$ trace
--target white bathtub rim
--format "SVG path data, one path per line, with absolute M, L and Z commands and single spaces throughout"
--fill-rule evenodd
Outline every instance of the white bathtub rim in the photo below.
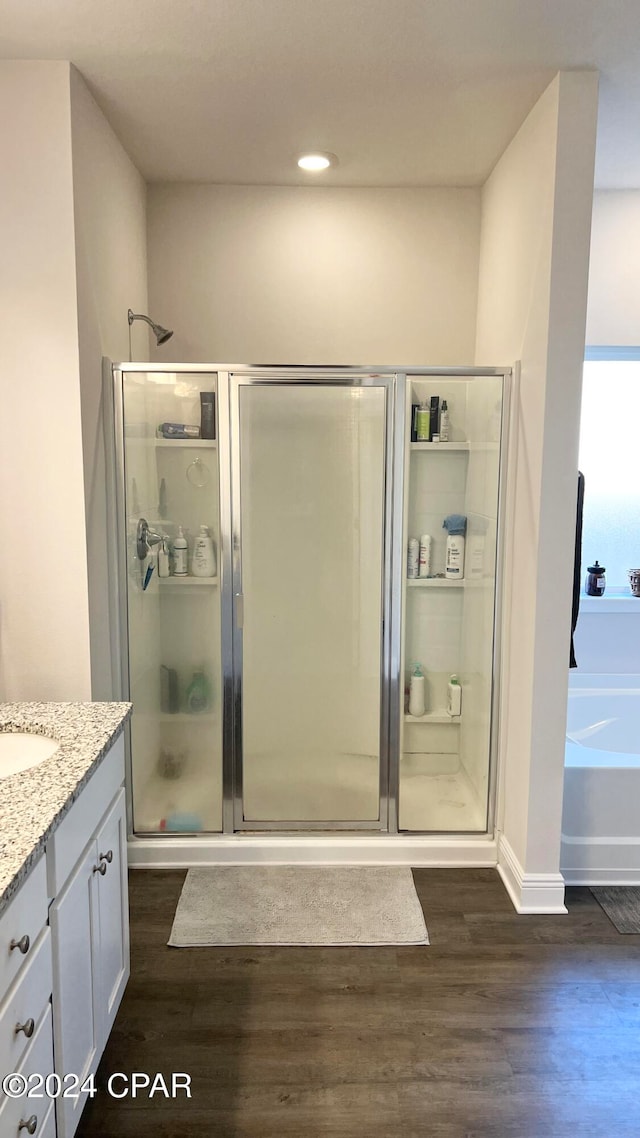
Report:
M 631 752 L 609 751 L 588 747 L 574 742 L 567 738 L 565 748 L 565 768 L 571 768 L 600 769 L 608 771 L 636 769 L 640 769 L 640 754 Z
M 569 696 L 593 695 L 601 693 L 614 694 L 636 693 L 640 692 L 640 673 L 589 673 L 571 672 L 569 678 Z

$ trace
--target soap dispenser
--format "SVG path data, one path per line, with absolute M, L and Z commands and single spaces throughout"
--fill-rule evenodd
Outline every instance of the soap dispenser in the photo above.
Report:
M 450 717 L 459 717 L 461 713 L 462 690 L 458 676 L 454 674 L 450 676 L 448 684 L 448 697 L 447 711 Z
M 409 699 L 409 714 L 414 717 L 423 717 L 426 711 L 425 688 L 425 679 L 421 663 L 415 663 L 410 680 Z

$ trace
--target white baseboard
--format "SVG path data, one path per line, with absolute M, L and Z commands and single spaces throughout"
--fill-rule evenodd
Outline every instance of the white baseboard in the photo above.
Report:
M 640 839 L 632 837 L 615 837 L 611 836 L 582 838 L 570 837 L 563 834 L 561 848 L 561 870 L 566 883 L 570 885 L 640 885 Z
M 618 870 L 614 872 L 607 869 L 593 869 L 587 870 L 570 869 L 562 871 L 566 886 L 640 886 L 640 872 L 636 870 Z
M 516 911 L 520 914 L 566 914 L 567 910 L 564 901 L 565 882 L 561 873 L 539 874 L 525 873 L 507 838 L 501 833 L 498 844 L 498 871 Z
M 442 868 L 495 867 L 497 862 L 497 845 L 495 839 L 484 836 L 475 837 L 443 838 L 408 836 L 277 836 L 253 835 L 210 835 L 206 837 L 131 838 L 128 843 L 128 859 L 130 868 L 184 868 L 207 865 L 379 865 Z

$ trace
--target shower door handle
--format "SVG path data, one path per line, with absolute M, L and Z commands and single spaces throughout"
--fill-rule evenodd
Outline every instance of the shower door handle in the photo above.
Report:
M 243 629 L 244 623 L 244 596 L 241 592 L 235 595 L 236 609 L 236 625 L 238 629 Z

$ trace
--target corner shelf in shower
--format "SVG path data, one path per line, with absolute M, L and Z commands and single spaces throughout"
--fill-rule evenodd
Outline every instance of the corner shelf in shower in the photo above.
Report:
M 161 588 L 170 588 L 176 590 L 182 589 L 186 590 L 192 587 L 200 588 L 205 587 L 217 587 L 219 583 L 218 577 L 194 577 L 171 576 L 157 579 Z
M 470 445 L 468 441 L 457 441 L 440 443 L 430 442 L 410 442 L 410 449 L 413 451 L 421 451 L 442 452 L 469 451 Z
M 443 578 L 406 578 L 407 587 L 459 589 L 465 587 L 467 581 L 463 580 L 455 580 Z
M 170 448 L 174 449 L 183 448 L 208 449 L 217 449 L 217 441 L 204 439 L 172 439 L 156 438 L 152 440 L 153 444 L 156 448 Z
M 405 723 L 412 724 L 422 724 L 455 726 L 461 722 L 461 716 L 450 716 L 444 711 L 427 712 L 425 715 L 418 717 L 405 712 L 404 719 Z

